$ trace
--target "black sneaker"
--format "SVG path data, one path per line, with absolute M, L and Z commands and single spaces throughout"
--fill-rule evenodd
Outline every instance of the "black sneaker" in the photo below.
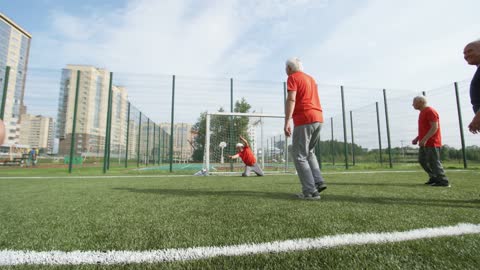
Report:
M 317 184 L 316 186 L 317 190 L 319 193 L 328 188 L 327 187 L 324 183 L 320 183 L 322 184 Z
M 447 182 L 436 182 L 432 184 L 429 186 L 438 187 L 450 187 L 449 183 Z
M 434 178 L 430 178 L 427 182 L 423 183 L 426 185 L 431 185 L 437 182 L 436 181 Z

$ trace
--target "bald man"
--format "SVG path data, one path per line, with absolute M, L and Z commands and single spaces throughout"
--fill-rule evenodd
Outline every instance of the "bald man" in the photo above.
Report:
M 473 65 L 477 67 L 477 69 L 472 79 L 470 87 L 470 94 L 471 102 L 475 115 L 468 127 L 470 131 L 475 134 L 480 133 L 480 67 L 480 40 L 477 40 L 466 45 L 464 49 L 464 58 L 469 65 Z
M 420 146 L 419 151 L 419 163 L 428 175 L 429 179 L 425 184 L 438 187 L 449 187 L 449 181 L 445 174 L 443 167 L 440 160 L 440 150 L 442 145 L 439 114 L 435 109 L 427 105 L 427 99 L 423 96 L 418 96 L 413 99 L 413 108 L 420 111 L 418 122 L 418 136 L 412 140 L 412 144 Z

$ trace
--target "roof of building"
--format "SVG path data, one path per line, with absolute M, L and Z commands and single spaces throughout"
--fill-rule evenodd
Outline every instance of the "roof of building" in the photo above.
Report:
M 21 32 L 29 38 L 32 38 L 32 35 L 24 29 L 17 24 L 12 20 L 5 15 L 1 13 L 0 14 L 0 18 L 2 19 L 15 28 L 19 31 Z

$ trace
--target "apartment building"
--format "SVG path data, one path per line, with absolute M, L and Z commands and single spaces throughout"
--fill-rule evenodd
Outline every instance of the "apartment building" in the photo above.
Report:
M 40 150 L 41 153 L 52 153 L 54 145 L 54 132 L 55 128 L 54 119 L 50 117 L 46 117 L 39 115 L 22 114 L 21 118 L 22 120 L 20 126 L 21 131 L 20 138 L 20 144 L 36 148 Z
M 70 151 L 75 103 L 75 97 L 77 81 L 79 78 L 79 92 L 77 106 L 75 140 L 74 145 L 74 151 L 76 155 L 99 156 L 103 156 L 104 152 L 106 128 L 107 124 L 107 115 L 110 73 L 108 70 L 86 65 L 68 65 L 62 72 L 57 119 L 57 136 L 59 139 L 59 155 L 68 155 Z M 125 149 L 126 141 L 127 117 L 128 106 L 127 95 L 127 91 L 124 87 L 118 86 L 112 86 L 112 132 L 111 149 Z M 80 73 L 80 78 L 76 75 Z
M 3 109 L 4 114 L 3 118 L 6 128 L 6 139 L 4 145 L 20 144 L 20 127 L 21 115 L 25 113 L 26 109 L 24 105 L 24 96 L 30 45 L 31 35 L 4 14 L 0 13 L 0 101 L 5 100 L 5 105 Z M 7 81 L 7 87 L 6 96 L 3 98 L 3 87 Z M 7 75 L 7 66 L 11 68 Z
M 173 133 L 173 155 L 174 159 L 181 161 L 186 161 L 190 160 L 193 154 L 193 146 L 192 146 L 194 139 L 195 134 L 191 132 L 192 128 L 192 124 L 188 123 L 175 123 Z M 170 123 L 161 123 L 160 127 L 169 137 L 171 132 L 171 127 Z

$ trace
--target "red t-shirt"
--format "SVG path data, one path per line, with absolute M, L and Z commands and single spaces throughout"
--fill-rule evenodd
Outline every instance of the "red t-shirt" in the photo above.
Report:
M 436 133 L 426 142 L 425 146 L 430 147 L 442 147 L 441 136 L 439 116 L 436 110 L 431 107 L 427 107 L 420 111 L 418 122 L 418 140 L 420 141 L 428 132 L 431 127 L 430 122 L 438 122 L 438 129 Z
M 317 122 L 323 123 L 323 113 L 318 93 L 317 85 L 314 78 L 305 73 L 298 71 L 288 76 L 287 85 L 288 91 L 296 91 L 296 98 L 295 105 L 292 117 L 295 126 L 308 124 L 312 123 Z
M 242 151 L 238 153 L 240 157 L 247 166 L 252 166 L 256 163 L 256 159 L 252 151 L 249 146 L 244 146 Z

